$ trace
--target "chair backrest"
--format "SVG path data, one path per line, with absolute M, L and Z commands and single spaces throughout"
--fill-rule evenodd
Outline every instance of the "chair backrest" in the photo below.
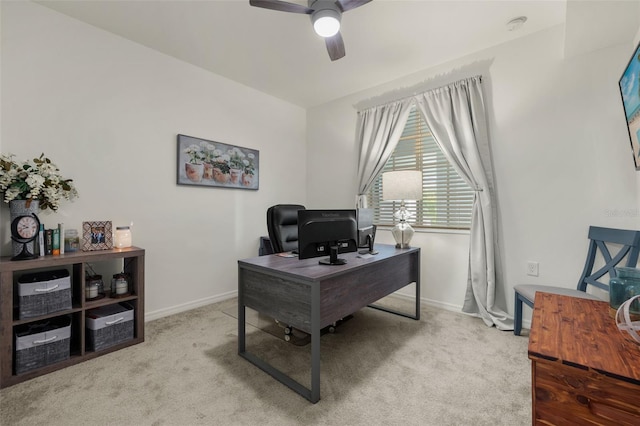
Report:
M 268 208 L 267 213 L 267 224 L 268 232 L 274 252 L 278 253 L 296 250 L 298 249 L 298 211 L 306 209 L 303 205 L 287 204 L 278 204 Z
M 606 283 L 597 281 L 608 273 L 609 279 L 617 277 L 615 267 L 626 258 L 625 266 L 636 268 L 640 251 L 640 231 L 626 230 L 590 226 L 589 230 L 589 237 L 590 241 L 587 258 L 584 270 L 578 283 L 577 290 L 586 291 L 588 285 L 592 285 L 605 291 L 609 291 L 608 279 Z M 605 265 L 593 272 L 596 257 L 599 251 L 604 259 Z M 610 249 L 613 244 L 618 250 L 613 256 Z

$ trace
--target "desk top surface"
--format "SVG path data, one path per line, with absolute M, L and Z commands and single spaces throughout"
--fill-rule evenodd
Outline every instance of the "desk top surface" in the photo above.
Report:
M 326 256 L 301 260 L 296 257 L 283 257 L 277 254 L 262 256 L 246 259 L 238 260 L 238 265 L 245 268 L 262 270 L 265 272 L 273 272 L 298 278 L 310 280 L 326 279 L 336 275 L 347 273 L 367 266 L 373 263 L 387 260 L 399 256 L 413 254 L 417 254 L 419 257 L 420 248 L 414 247 L 406 249 L 398 249 L 394 245 L 376 244 L 374 249 L 378 251 L 378 255 L 361 255 L 356 252 L 342 253 L 337 257 L 345 259 L 347 263 L 344 265 L 320 265 L 318 261 L 329 256 Z
M 640 346 L 621 333 L 616 326 L 615 319 L 610 316 L 608 302 L 557 295 L 538 291 L 536 294 L 528 349 L 529 357 L 537 360 L 541 359 L 579 366 L 607 374 L 629 379 L 640 384 Z

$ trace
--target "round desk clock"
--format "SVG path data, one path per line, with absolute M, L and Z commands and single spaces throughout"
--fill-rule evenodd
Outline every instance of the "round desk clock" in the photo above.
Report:
M 23 260 L 32 259 L 38 257 L 34 254 L 29 252 L 27 245 L 30 242 L 34 241 L 37 237 L 40 226 L 40 221 L 34 212 L 29 215 L 21 215 L 16 217 L 11 224 L 11 238 L 18 243 L 24 244 L 22 250 L 18 255 L 16 255 L 10 259 L 13 260 Z

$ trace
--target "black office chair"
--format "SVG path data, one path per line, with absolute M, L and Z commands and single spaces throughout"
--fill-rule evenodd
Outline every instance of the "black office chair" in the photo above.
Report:
M 272 248 L 275 253 L 279 253 L 291 251 L 297 251 L 298 247 L 298 211 L 306 209 L 303 205 L 289 204 L 278 204 L 268 208 L 267 213 L 267 229 Z
M 609 284 L 598 280 L 602 278 L 613 278 L 617 276 L 615 267 L 626 258 L 625 266 L 636 268 L 640 252 L 640 231 L 606 228 L 591 226 L 588 233 L 590 241 L 586 262 L 576 289 L 539 285 L 514 285 L 515 296 L 514 335 L 520 335 L 522 324 L 522 315 L 523 303 L 533 308 L 535 297 L 537 291 L 596 300 L 600 300 L 600 298 L 587 292 L 587 286 L 591 285 L 605 291 L 609 291 Z M 594 264 L 598 250 L 601 254 L 606 264 L 594 271 Z M 614 248 L 613 254 L 609 248 Z

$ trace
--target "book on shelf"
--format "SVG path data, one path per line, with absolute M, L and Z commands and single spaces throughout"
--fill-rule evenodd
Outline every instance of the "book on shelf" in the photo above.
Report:
M 52 255 L 60 255 L 60 235 L 59 230 L 58 228 L 54 228 L 53 230 L 52 228 Z
M 45 255 L 52 255 L 53 245 L 53 230 L 51 229 L 46 229 L 45 232 Z
M 65 250 L 64 239 L 64 231 L 65 233 L 64 223 L 58 223 L 59 241 L 59 250 L 60 254 L 64 254 Z

